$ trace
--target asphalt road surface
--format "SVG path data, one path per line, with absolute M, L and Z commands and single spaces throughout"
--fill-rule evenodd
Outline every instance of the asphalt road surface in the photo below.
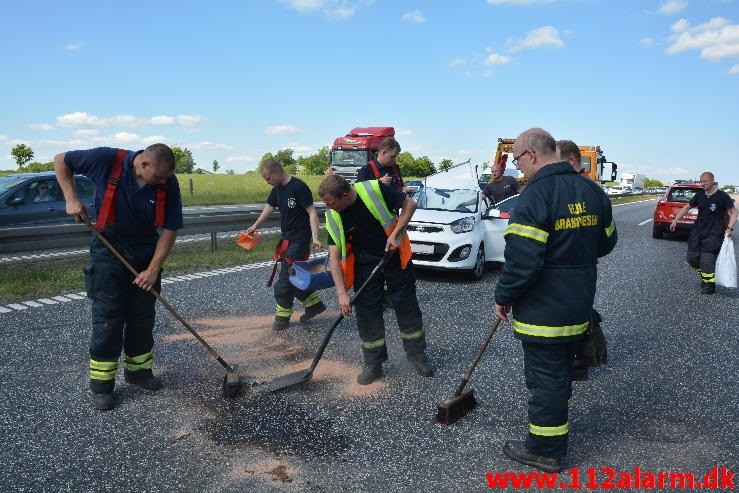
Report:
M 0 310 L 0 379 L 0 491 L 148 492 L 171 491 L 234 492 L 310 491 L 321 492 L 471 492 L 488 490 L 486 473 L 534 471 L 507 459 L 500 449 L 506 439 L 523 439 L 528 427 L 521 347 L 507 324 L 501 326 L 472 379 L 480 405 L 452 427 L 433 422 L 437 404 L 452 394 L 492 323 L 492 294 L 499 272 L 490 267 L 480 283 L 467 282 L 462 276 L 419 272 L 418 293 L 428 332 L 430 358 L 437 375 L 421 379 L 404 358 L 393 312 L 385 312 L 390 357 L 383 381 L 364 388 L 355 384 L 362 358 L 354 318 L 343 320 L 310 382 L 297 388 L 270 395 L 257 383 L 233 402 L 221 399 L 222 368 L 172 316 L 159 306 L 156 326 L 155 371 L 164 379 L 166 387 L 155 394 L 126 385 L 119 374 L 114 411 L 98 412 L 90 404 L 87 369 L 90 304 L 84 297 L 61 294 L 58 298 Z M 611 471 L 690 472 L 700 478 L 714 466 L 739 471 L 739 376 L 736 290 L 720 288 L 714 296 L 700 295 L 697 276 L 684 262 L 685 237 L 652 240 L 650 219 L 654 200 L 614 207 L 620 239 L 614 253 L 602 260 L 596 306 L 602 314 L 609 345 L 609 365 L 592 370 L 589 382 L 576 382 L 570 416 L 570 451 L 560 483 L 569 484 L 578 472 L 584 490 L 589 467 L 600 485 Z M 163 296 L 248 380 L 263 381 L 307 367 L 325 331 L 338 315 L 333 290 L 320 292 L 330 310 L 310 324 L 293 323 L 285 333 L 272 332 L 273 302 L 271 290 L 264 287 L 270 266 L 259 264 L 174 280 L 163 288 Z

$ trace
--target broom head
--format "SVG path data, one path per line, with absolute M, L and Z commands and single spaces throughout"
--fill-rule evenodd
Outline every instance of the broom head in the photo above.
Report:
M 226 399 L 234 399 L 238 397 L 241 388 L 241 384 L 239 374 L 234 371 L 228 371 L 225 375 L 223 381 L 223 397 Z
M 477 402 L 474 396 L 474 389 L 471 387 L 466 387 L 459 396 L 453 396 L 438 405 L 436 417 L 437 422 L 444 425 L 450 425 L 454 423 L 464 416 L 476 406 Z

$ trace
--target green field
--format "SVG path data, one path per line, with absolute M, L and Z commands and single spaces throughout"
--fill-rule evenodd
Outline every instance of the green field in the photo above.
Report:
M 264 203 L 270 192 L 271 188 L 257 171 L 248 173 L 228 175 L 224 174 L 211 175 L 199 174 L 177 174 L 184 206 L 203 205 L 219 205 L 242 204 Z M 326 176 L 320 175 L 295 175 L 307 184 L 313 193 L 314 200 L 318 201 L 317 191 L 320 183 Z

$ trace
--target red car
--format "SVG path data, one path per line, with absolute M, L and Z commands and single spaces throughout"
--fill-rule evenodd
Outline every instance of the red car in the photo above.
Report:
M 700 183 L 692 182 L 679 182 L 669 186 L 664 196 L 659 199 L 654 214 L 654 219 L 652 236 L 657 239 L 661 239 L 664 233 L 669 231 L 670 224 L 684 206 L 695 194 L 701 187 Z M 691 208 L 685 216 L 678 222 L 676 231 L 691 231 L 698 214 L 698 208 Z

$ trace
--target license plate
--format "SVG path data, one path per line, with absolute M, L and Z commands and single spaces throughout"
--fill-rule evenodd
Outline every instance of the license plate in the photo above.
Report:
M 434 252 L 434 246 L 432 245 L 421 244 L 415 243 L 411 243 L 411 248 L 413 253 L 426 254 L 433 254 Z

